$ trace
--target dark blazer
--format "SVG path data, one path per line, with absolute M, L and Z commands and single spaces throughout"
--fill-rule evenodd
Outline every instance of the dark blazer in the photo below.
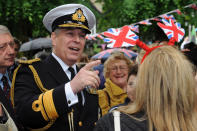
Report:
M 16 120 L 13 108 L 12 107 L 10 102 L 6 97 L 1 87 L 0 88 L 0 101 L 4 106 L 12 119 L 19 130 L 19 131 L 22 130 L 21 126 L 19 126 L 19 124 Z
M 126 114 L 122 113 L 120 113 L 120 121 L 121 131 L 148 131 L 148 121 L 145 119 L 141 120 L 133 119 L 135 118 L 142 118 L 143 115 L 144 117 L 144 112 L 138 112 L 140 113 L 133 114 L 132 117 Z M 114 117 L 112 112 L 110 113 L 109 113 L 105 115 L 101 118 L 99 120 L 97 123 L 96 127 L 95 127 L 94 131 L 114 131 Z
M 32 65 L 36 70 L 41 80 L 44 87 L 49 90 L 53 89 L 52 96 L 46 94 L 46 92 L 44 93 L 39 89 L 34 79 L 33 74 L 27 64 L 23 64 L 18 71 L 16 78 L 14 92 L 14 98 L 15 106 L 17 117 L 22 123 L 25 127 L 34 129 L 39 128 L 46 126 L 50 122 L 44 119 L 43 113 L 47 115 L 45 117 L 49 118 L 48 114 L 46 113 L 48 108 L 45 104 L 39 104 L 41 103 L 45 103 L 45 100 L 50 100 L 49 107 L 53 107 L 51 113 L 57 112 L 58 116 L 54 123 L 48 130 L 53 131 L 69 131 L 70 129 L 68 120 L 68 116 L 73 110 L 73 118 L 75 131 L 92 131 L 94 127 L 95 123 L 98 119 L 98 96 L 94 94 L 91 94 L 84 90 L 83 91 L 85 98 L 85 102 L 84 106 L 78 103 L 70 107 L 68 107 L 67 99 L 66 99 L 64 87 L 65 83 L 70 82 L 67 76 L 63 70 L 58 62 L 54 59 L 51 54 L 48 58 L 43 61 L 33 62 Z M 41 112 L 41 107 L 45 108 Z M 38 102 L 37 104 L 33 104 L 34 102 Z M 46 99 L 47 96 L 51 96 Z M 52 100 L 49 98 L 52 97 Z

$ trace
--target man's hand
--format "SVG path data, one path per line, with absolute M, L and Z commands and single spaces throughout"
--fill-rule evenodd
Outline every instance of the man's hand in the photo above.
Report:
M 92 71 L 92 68 L 95 66 L 100 64 L 102 62 L 99 60 L 95 60 L 97 61 L 93 61 L 87 64 L 82 68 L 80 70 L 75 76 L 71 82 L 70 83 L 72 89 L 75 94 L 78 92 L 79 92 L 85 88 L 86 86 L 90 86 L 94 88 L 97 88 L 98 87 L 100 83 L 100 79 L 98 75 L 99 73 L 99 71 Z

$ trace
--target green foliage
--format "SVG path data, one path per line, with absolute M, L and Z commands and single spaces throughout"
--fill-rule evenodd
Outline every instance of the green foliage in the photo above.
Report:
M 173 13 L 173 14 L 177 20 L 181 23 L 183 28 L 185 28 L 186 32 L 186 36 L 188 31 L 187 30 L 188 28 L 185 23 L 189 23 L 187 25 L 191 24 L 197 26 L 197 19 L 196 15 L 197 11 L 191 8 L 183 8 L 183 7 L 192 3 L 194 3 L 194 0 L 141 0 L 119 0 L 121 1 L 113 0 L 96 0 L 99 2 L 104 2 L 103 11 L 103 15 L 100 17 L 102 18 L 98 20 L 98 32 L 102 32 L 108 29 L 109 28 L 119 28 L 125 25 L 133 24 L 146 19 L 152 18 L 176 9 L 180 9 L 183 12 L 182 15 L 178 15 L 177 13 Z M 163 32 L 158 28 L 157 27 L 155 22 L 152 27 L 148 26 L 140 25 L 140 36 L 145 40 L 151 39 L 149 38 L 156 39 L 156 37 L 160 37 L 162 35 L 157 35 Z M 192 14 L 193 12 L 193 16 L 192 18 Z
M 99 53 L 101 51 L 101 47 L 100 46 L 99 48 L 97 43 L 94 43 L 93 46 L 94 54 Z
M 183 13 L 182 15 L 178 15 L 174 13 L 173 14 L 180 23 L 188 23 L 187 25 L 182 24 L 182 26 L 186 26 L 190 24 L 197 26 L 197 11 L 193 9 L 189 8 L 185 9 L 183 7 L 189 4 L 194 3 L 194 0 L 96 0 L 103 3 L 103 10 L 102 14 L 99 13 L 90 2 L 90 0 L 60 0 L 56 1 L 48 0 L 29 0 L 31 1 L 23 0 L 0 0 L 0 23 L 8 26 L 11 31 L 13 35 L 17 37 L 24 42 L 29 40 L 29 38 L 33 38 L 47 36 L 49 34 L 43 25 L 42 20 L 46 12 L 55 7 L 62 4 L 71 3 L 81 3 L 89 7 L 95 14 L 97 18 L 97 32 L 99 33 L 105 31 L 109 28 L 117 28 L 134 23 L 163 14 L 172 10 L 176 9 L 180 9 Z M 140 25 L 140 32 L 141 32 L 140 36 L 146 40 L 150 38 L 154 34 L 150 34 L 154 31 L 158 34 L 158 31 L 155 31 L 157 26 L 153 25 L 154 29 L 152 29 L 148 26 Z M 185 27 L 186 30 L 189 27 Z
M 82 0 L 84 1 L 78 0 L 59 0 L 55 1 L 49 0 L 29 0 L 31 1 L 23 0 L 1 0 L 0 3 L 0 23 L 7 26 L 11 30 L 12 34 L 24 42 L 29 40 L 30 38 L 43 37 L 49 35 L 49 34 L 43 25 L 42 20 L 45 14 L 51 9 L 57 6 L 68 3 L 82 3 L 89 4 L 88 1 Z

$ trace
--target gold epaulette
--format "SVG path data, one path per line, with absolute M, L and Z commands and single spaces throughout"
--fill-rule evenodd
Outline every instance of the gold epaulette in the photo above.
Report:
M 34 78 L 35 81 L 37 85 L 42 92 L 46 92 L 48 90 L 46 89 L 45 89 L 40 79 L 36 70 L 33 66 L 32 63 L 39 61 L 41 60 L 38 58 L 34 59 L 28 60 L 20 60 L 19 63 L 18 67 L 14 70 L 12 81 L 11 90 L 11 101 L 14 108 L 14 93 L 15 83 L 16 75 L 18 71 L 22 64 L 27 64 L 28 66 L 31 70 L 33 74 Z
M 34 78 L 35 81 L 39 89 L 43 92 L 40 96 L 42 96 L 43 97 L 41 101 L 39 97 L 39 99 L 34 101 L 32 105 L 32 110 L 37 111 L 41 111 L 42 114 L 44 119 L 49 122 L 48 123 L 48 124 L 42 128 L 38 129 L 31 129 L 29 130 L 36 131 L 41 131 L 46 130 L 51 127 L 54 123 L 56 121 L 57 117 L 59 117 L 56 111 L 55 106 L 51 103 L 53 103 L 52 92 L 52 90 L 50 91 L 44 87 L 36 70 L 32 64 L 32 63 L 40 61 L 40 59 L 39 58 L 28 60 L 20 60 L 19 62 L 19 66 L 14 70 L 12 82 L 11 95 L 11 100 L 13 107 L 15 106 L 14 99 L 14 93 L 15 83 L 16 75 L 18 71 L 22 64 L 27 64 L 31 71 L 32 71 Z M 42 103 L 44 98 L 45 112 L 44 109 L 43 110 L 42 106 L 38 106 L 38 107 L 35 105 L 36 101 L 38 103 L 40 102 L 40 100 Z M 49 113 L 47 114 L 49 118 L 46 117 L 45 113 Z M 49 111 L 53 110 L 54 112 L 52 113 Z M 44 104 L 39 104 L 42 105 Z
M 40 58 L 34 58 L 36 59 L 26 60 L 19 60 L 19 63 L 22 64 L 31 64 L 35 62 L 40 61 Z

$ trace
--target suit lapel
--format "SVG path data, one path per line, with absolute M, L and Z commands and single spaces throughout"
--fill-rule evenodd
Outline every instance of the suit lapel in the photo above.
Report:
M 46 71 L 47 75 L 50 75 L 55 80 L 59 83 L 62 84 L 60 83 L 68 82 L 69 80 L 69 79 L 66 74 L 63 70 L 62 68 L 55 58 L 51 55 L 43 62 L 45 63 Z

